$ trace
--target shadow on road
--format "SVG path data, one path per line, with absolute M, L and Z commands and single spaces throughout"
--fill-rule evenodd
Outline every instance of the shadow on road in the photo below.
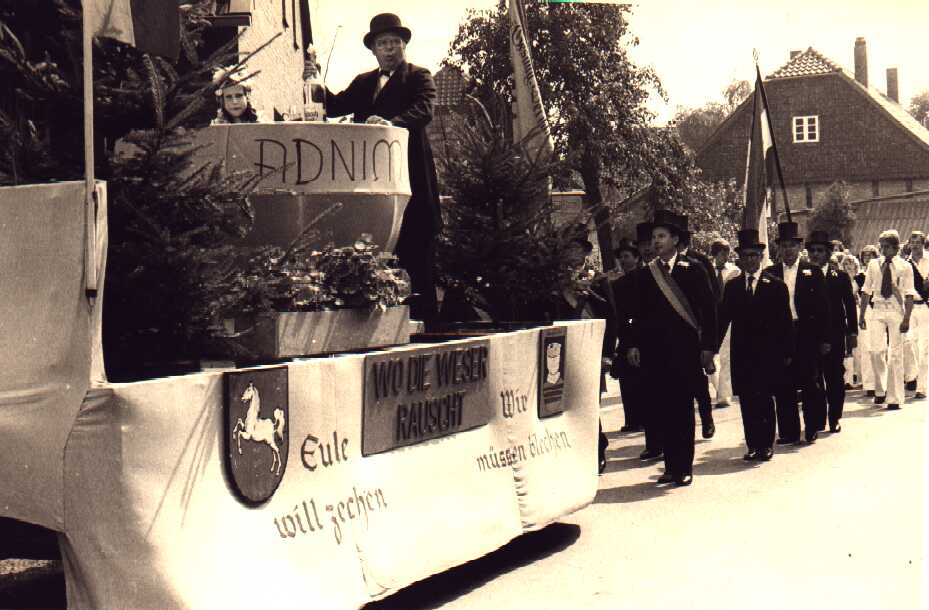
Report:
M 555 523 L 539 531 L 522 535 L 501 548 L 480 559 L 472 561 L 428 578 L 403 589 L 382 600 L 365 605 L 363 610 L 424 610 L 437 608 L 452 600 L 479 588 L 497 577 L 559 552 L 573 544 L 580 536 L 580 527 L 572 524 Z
M 632 485 L 627 485 L 611 488 L 603 488 L 598 491 L 593 503 L 627 503 L 648 500 L 652 498 L 664 495 L 671 489 L 667 486 L 660 486 L 655 483 L 659 475 L 655 474 L 650 480 Z

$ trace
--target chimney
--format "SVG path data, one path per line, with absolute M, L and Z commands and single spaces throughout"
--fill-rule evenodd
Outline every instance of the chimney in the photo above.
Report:
M 864 37 L 858 37 L 855 41 L 854 53 L 855 79 L 866 88 L 868 85 L 868 75 L 867 58 L 866 43 Z
M 790 60 L 792 60 L 802 53 L 802 51 L 798 50 L 793 50 L 791 51 L 790 52 Z
M 898 72 L 897 68 L 888 68 L 886 72 L 887 84 L 887 95 L 890 99 L 899 104 L 898 79 Z

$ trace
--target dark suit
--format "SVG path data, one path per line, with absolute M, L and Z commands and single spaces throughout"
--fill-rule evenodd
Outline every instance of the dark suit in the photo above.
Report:
M 640 352 L 643 374 L 653 397 L 649 409 L 656 409 L 661 419 L 664 441 L 665 462 L 667 473 L 678 477 L 692 473 L 695 423 L 693 405 L 694 397 L 705 377 L 700 360 L 701 350 L 716 352 L 717 332 L 716 305 L 704 270 L 692 260 L 680 255 L 670 274 L 687 300 L 701 330 L 699 334 L 675 311 L 658 286 L 648 266 L 636 274 L 636 288 L 631 302 L 630 321 L 621 340 L 628 348 L 637 347 Z
M 720 308 L 719 339 L 720 344 L 731 322 L 731 369 L 733 393 L 739 396 L 746 442 L 750 451 L 770 449 L 774 446 L 776 418 L 774 395 L 787 376 L 786 359 L 794 355 L 794 328 L 789 307 L 787 286 L 780 279 L 763 273 L 755 273 L 755 292 L 751 296 L 746 289 L 746 275 L 742 273 L 726 283 Z
M 612 373 L 619 381 L 626 425 L 632 427 L 645 426 L 646 448 L 655 451 L 661 451 L 662 447 L 654 409 L 647 408 L 646 390 L 642 370 L 628 364 L 625 355 L 626 346 L 620 341 L 618 351 L 613 363 Z M 617 307 L 618 329 L 622 329 L 623 325 L 628 324 L 632 314 L 631 309 L 635 293 L 636 275 L 644 271 L 641 267 L 615 280 L 613 284 L 614 301 Z
M 800 419 L 797 398 L 797 389 L 802 392 L 804 426 L 808 437 L 821 428 L 826 416 L 826 404 L 819 373 L 820 345 L 830 341 L 829 311 L 824 277 L 820 269 L 804 261 L 799 261 L 794 296 L 794 303 L 798 318 L 794 323 L 795 328 L 796 348 L 789 371 L 789 378 L 776 393 L 778 433 L 782 439 L 793 441 L 800 439 Z M 784 271 L 782 263 L 778 263 L 764 271 L 783 280 Z
M 834 425 L 842 416 L 845 397 L 845 376 L 844 361 L 847 350 L 847 335 L 857 335 L 857 308 L 851 284 L 851 279 L 846 272 L 829 269 L 825 276 L 826 291 L 829 305 L 829 343 L 831 347 L 829 354 L 819 357 L 828 406 L 828 421 Z M 821 426 L 825 426 L 824 420 Z
M 411 316 L 429 322 L 433 321 L 437 314 L 434 279 L 435 238 L 442 225 L 434 160 L 425 127 L 433 119 L 433 109 L 436 98 L 436 88 L 430 72 L 424 68 L 405 62 L 398 66 L 375 99 L 375 93 L 379 78 L 379 71 L 375 70 L 358 75 L 344 92 L 337 94 L 327 92 L 326 109 L 328 116 L 339 116 L 354 113 L 354 122 L 363 123 L 370 116 L 377 115 L 409 130 L 409 173 L 412 196 L 405 210 L 396 250 L 400 264 L 409 273 L 413 290 L 418 296 L 411 300 Z
M 718 303 L 722 296 L 720 292 L 721 288 L 716 278 L 716 274 L 714 266 L 711 260 L 705 255 L 689 247 L 686 250 L 686 256 L 695 261 L 706 271 L 706 276 L 713 294 L 714 302 Z M 713 423 L 711 398 L 709 392 L 709 378 L 704 375 L 704 380 L 698 389 L 695 397 L 697 401 L 701 422 L 708 425 Z

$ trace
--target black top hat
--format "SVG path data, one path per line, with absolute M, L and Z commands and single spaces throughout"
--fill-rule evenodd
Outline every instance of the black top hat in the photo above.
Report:
M 799 235 L 799 229 L 797 223 L 791 222 L 783 222 L 778 224 L 778 232 L 776 242 L 791 241 L 802 242 L 803 240 Z
M 740 252 L 745 249 L 759 249 L 764 250 L 767 245 L 759 241 L 759 231 L 756 229 L 742 229 L 737 232 L 738 245 L 735 251 Z
M 636 224 L 636 241 L 639 242 L 652 241 L 652 230 L 653 226 L 652 223 L 646 222 Z
M 832 241 L 826 231 L 818 230 L 813 230 L 805 241 L 806 248 L 814 244 L 826 246 L 828 250 L 832 250 Z
M 672 233 L 680 236 L 687 230 L 682 224 L 686 222 L 686 218 L 669 210 L 657 210 L 652 221 L 653 228 L 658 227 L 663 227 L 667 229 Z
M 373 40 L 377 35 L 387 32 L 394 32 L 398 34 L 404 42 L 408 43 L 411 37 L 411 30 L 403 26 L 400 19 L 397 15 L 390 13 L 383 13 L 375 16 L 371 20 L 368 33 L 364 36 L 363 41 L 366 47 L 372 49 Z
M 624 251 L 632 253 L 636 257 L 640 256 L 636 243 L 631 240 L 626 238 L 621 238 L 617 246 L 614 250 L 614 254 L 618 257 Z

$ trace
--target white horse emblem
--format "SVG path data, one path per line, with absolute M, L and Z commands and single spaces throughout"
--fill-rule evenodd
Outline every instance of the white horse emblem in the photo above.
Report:
M 273 419 L 267 419 L 259 418 L 261 405 L 258 389 L 250 382 L 240 398 L 242 402 L 249 402 L 244 422 L 240 417 L 238 418 L 232 433 L 237 443 L 238 454 L 242 454 L 241 439 L 268 444 L 273 453 L 270 471 L 279 475 L 282 466 L 279 448 L 274 436 L 283 441 L 283 434 L 285 427 L 284 411 L 279 408 L 273 410 Z M 275 463 L 277 467 L 275 472 Z

